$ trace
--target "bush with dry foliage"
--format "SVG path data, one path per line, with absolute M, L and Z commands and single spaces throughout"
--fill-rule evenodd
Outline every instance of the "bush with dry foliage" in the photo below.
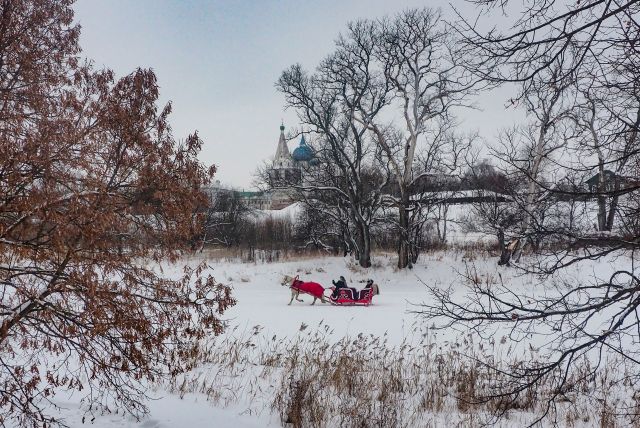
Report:
M 195 133 L 179 144 L 173 137 L 167 120 L 171 106 L 158 110 L 158 86 L 153 71 L 140 69 L 118 80 L 109 69 L 97 70 L 79 58 L 79 26 L 74 25 L 71 0 L 4 0 L 0 6 L 0 424 L 47 425 L 55 421 L 48 410 L 52 396 L 60 389 L 81 391 L 89 405 L 116 405 L 135 415 L 145 411 L 145 381 L 175 375 L 191 368 L 199 339 L 223 331 L 219 315 L 233 302 L 229 289 L 205 274 L 205 266 L 186 270 L 180 279 L 168 279 L 144 261 L 176 260 L 202 225 L 197 209 L 207 201 L 199 189 L 209 181 L 215 169 L 205 167 L 196 159 L 202 143 Z

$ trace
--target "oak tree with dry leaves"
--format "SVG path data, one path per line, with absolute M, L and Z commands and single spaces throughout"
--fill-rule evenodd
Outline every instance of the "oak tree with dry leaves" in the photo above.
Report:
M 177 261 L 182 251 L 189 250 L 200 229 L 206 198 L 200 189 L 211 179 L 215 169 L 205 167 L 196 159 L 202 144 L 196 133 L 179 142 L 174 138 L 167 120 L 172 106 L 158 107 L 158 84 L 152 70 L 139 69 L 119 80 L 110 69 L 98 69 L 80 58 L 79 27 L 73 23 L 72 0 L 1 0 L 0 5 L 0 424 L 47 425 L 57 422 L 51 415 L 51 397 L 59 390 L 78 390 L 92 409 L 114 406 L 138 416 L 145 411 L 145 385 L 166 376 L 174 376 L 193 367 L 205 337 L 222 332 L 221 313 L 234 302 L 228 289 L 206 274 L 206 266 L 186 268 L 179 278 L 168 278 L 158 266 L 160 261 Z

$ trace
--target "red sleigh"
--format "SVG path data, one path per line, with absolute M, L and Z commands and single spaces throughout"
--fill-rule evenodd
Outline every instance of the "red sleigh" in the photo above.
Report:
M 341 288 L 336 291 L 335 287 L 327 288 L 333 292 L 328 298 L 329 303 L 340 306 L 369 306 L 372 302 L 373 296 L 379 294 L 379 289 L 377 285 L 372 283 L 371 286 L 359 291 L 349 288 Z M 323 293 L 327 290 L 321 284 L 314 282 L 301 281 L 298 276 L 293 277 L 289 276 L 285 276 L 282 281 L 281 285 L 290 287 L 292 293 L 289 305 L 295 300 L 302 301 L 299 297 L 300 294 L 307 294 L 314 297 L 312 305 L 319 299 L 325 304 L 328 300 Z
M 358 292 L 356 290 L 357 296 L 354 296 L 353 290 L 349 288 L 339 288 L 336 296 L 333 292 L 329 298 L 329 300 L 333 305 L 350 306 L 368 306 L 372 303 L 373 295 L 378 293 L 375 292 L 374 288 L 366 288 Z M 377 286 L 375 286 L 376 290 Z

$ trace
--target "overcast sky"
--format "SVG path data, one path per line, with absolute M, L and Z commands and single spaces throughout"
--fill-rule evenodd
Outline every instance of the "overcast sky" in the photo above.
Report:
M 182 138 L 196 129 L 204 142 L 201 161 L 218 166 L 217 178 L 226 184 L 249 189 L 257 166 L 275 154 L 281 119 L 288 126 L 297 126 L 295 112 L 284 110 L 284 97 L 274 89 L 274 83 L 285 68 L 297 62 L 311 70 L 332 50 L 333 42 L 349 21 L 361 18 L 374 18 L 393 14 L 409 7 L 440 7 L 445 16 L 451 16 L 450 4 L 446 1 L 382 0 L 351 0 L 307 1 L 300 0 L 260 1 L 78 0 L 75 7 L 77 20 L 82 26 L 81 45 L 87 58 L 93 59 L 98 66 L 107 66 L 120 75 L 128 74 L 137 67 L 153 68 L 159 80 L 162 102 L 173 101 L 173 112 L 170 120 L 176 137 Z M 465 130 L 477 130 L 486 139 L 492 139 L 498 130 L 513 123 L 518 114 L 504 108 L 514 89 L 504 88 L 482 96 L 476 102 L 481 111 L 468 111 L 459 115 Z M 472 13 L 474 9 L 458 0 L 454 4 Z M 297 142 L 289 142 L 292 150 Z

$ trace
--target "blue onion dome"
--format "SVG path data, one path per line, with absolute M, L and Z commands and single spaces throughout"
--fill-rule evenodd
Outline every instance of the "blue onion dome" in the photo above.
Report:
M 315 155 L 314 151 L 311 147 L 307 145 L 303 134 L 299 146 L 293 151 L 292 156 L 295 161 L 301 161 L 308 162 L 314 159 Z

